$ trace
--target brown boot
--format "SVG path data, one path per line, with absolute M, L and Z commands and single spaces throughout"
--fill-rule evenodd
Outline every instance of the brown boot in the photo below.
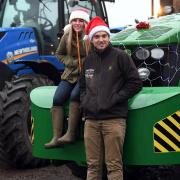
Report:
M 58 146 L 57 140 L 62 136 L 63 125 L 63 121 L 64 117 L 63 107 L 59 106 L 55 106 L 51 108 L 52 118 L 53 135 L 53 137 L 50 142 L 45 144 L 45 146 L 44 144 L 45 148 L 53 148 Z
M 76 134 L 76 130 L 80 117 L 80 115 L 79 102 L 70 102 L 69 112 L 68 127 L 67 131 L 65 135 L 58 139 L 58 142 L 60 145 L 63 144 L 73 143 L 74 142 L 76 137 L 75 138 Z

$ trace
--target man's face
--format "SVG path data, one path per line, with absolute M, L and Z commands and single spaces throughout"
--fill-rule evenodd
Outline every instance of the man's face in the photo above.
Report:
M 95 33 L 93 37 L 92 38 L 92 42 L 95 48 L 97 48 L 99 50 L 104 50 L 109 44 L 109 34 L 108 34 L 104 31 L 100 31 L 96 33 Z

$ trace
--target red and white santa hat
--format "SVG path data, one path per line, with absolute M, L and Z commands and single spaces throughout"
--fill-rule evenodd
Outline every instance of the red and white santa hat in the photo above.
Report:
M 90 39 L 88 40 L 92 40 L 93 35 L 98 32 L 100 31 L 104 31 L 110 35 L 110 31 L 108 25 L 98 16 L 97 16 L 93 18 L 88 24 L 86 28 L 86 34 L 84 38 L 85 40 Z
M 69 20 L 69 22 L 70 24 L 73 19 L 78 19 L 76 18 L 82 19 L 88 23 L 90 19 L 89 16 L 88 11 L 87 10 L 82 8 L 77 8 L 79 9 L 74 9 L 71 13 Z

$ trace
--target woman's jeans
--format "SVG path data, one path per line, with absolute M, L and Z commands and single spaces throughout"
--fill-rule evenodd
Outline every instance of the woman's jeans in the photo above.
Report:
M 79 102 L 80 100 L 80 89 L 78 81 L 77 83 L 72 83 L 74 84 L 67 82 L 69 81 L 62 80 L 59 84 L 54 95 L 53 102 L 53 106 L 63 106 L 68 99 L 70 99 L 70 101 L 74 101 Z

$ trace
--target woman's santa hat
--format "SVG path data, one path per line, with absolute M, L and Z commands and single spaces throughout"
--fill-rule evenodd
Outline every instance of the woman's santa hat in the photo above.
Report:
M 88 24 L 86 28 L 86 34 L 84 38 L 85 40 L 90 39 L 88 40 L 92 40 L 92 38 L 94 35 L 96 33 L 100 31 L 104 31 L 108 34 L 110 35 L 110 31 L 107 24 L 98 16 L 97 16 L 93 18 Z
M 70 24 L 73 19 L 78 19 L 76 18 L 82 19 L 88 23 L 90 19 L 89 16 L 88 11 L 86 9 L 80 8 L 78 9 L 76 9 L 72 11 L 69 19 L 69 22 Z

